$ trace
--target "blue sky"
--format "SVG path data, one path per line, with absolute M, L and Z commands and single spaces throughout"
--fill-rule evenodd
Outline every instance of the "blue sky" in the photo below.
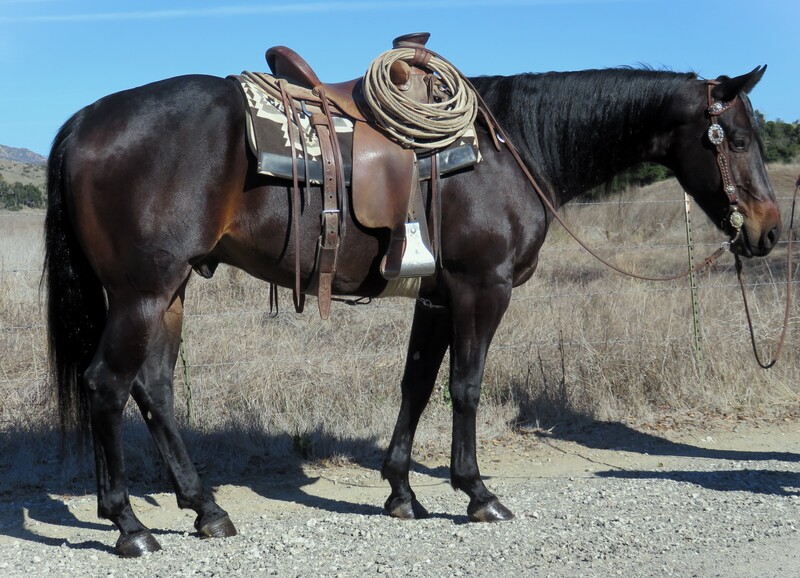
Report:
M 426 30 L 432 33 L 429 45 L 469 75 L 502 74 L 643 65 L 680 71 L 695 71 L 703 77 L 742 74 L 761 64 L 769 64 L 768 73 L 751 95 L 755 106 L 769 119 L 800 120 L 800 0 L 489 0 L 319 1 L 191 0 L 148 0 L 137 2 L 89 0 L 0 0 L 0 144 L 27 148 L 46 155 L 56 130 L 73 112 L 107 94 L 167 77 L 190 73 L 204 73 L 222 76 L 247 70 L 266 71 L 263 55 L 267 47 L 283 43 L 293 48 L 308 60 L 324 81 L 339 81 L 362 75 L 373 58 L 389 47 L 394 36 Z

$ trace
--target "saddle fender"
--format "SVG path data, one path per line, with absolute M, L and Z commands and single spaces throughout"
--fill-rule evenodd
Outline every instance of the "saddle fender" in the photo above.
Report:
M 371 125 L 363 122 L 355 122 L 353 139 L 352 188 L 352 205 L 357 219 L 364 227 L 377 228 L 386 227 L 393 228 L 405 222 L 414 188 L 419 186 L 414 167 L 417 158 L 413 150 L 404 148 L 386 137 Z

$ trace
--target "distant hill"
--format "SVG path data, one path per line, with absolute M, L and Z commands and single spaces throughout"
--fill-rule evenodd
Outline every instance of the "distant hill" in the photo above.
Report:
M 24 163 L 0 157 L 0 175 L 6 183 L 11 184 L 18 182 L 24 184 L 31 184 L 43 191 L 46 189 L 46 165 L 38 163 L 34 164 Z
M 0 145 L 0 159 L 14 161 L 19 163 L 37 165 L 43 165 L 47 163 L 47 158 L 34 152 L 24 148 L 16 148 L 3 145 Z

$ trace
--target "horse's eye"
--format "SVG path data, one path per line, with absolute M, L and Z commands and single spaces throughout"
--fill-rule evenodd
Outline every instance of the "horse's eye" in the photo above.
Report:
M 740 136 L 735 136 L 731 139 L 731 143 L 734 150 L 741 151 L 745 149 L 747 145 L 746 139 Z

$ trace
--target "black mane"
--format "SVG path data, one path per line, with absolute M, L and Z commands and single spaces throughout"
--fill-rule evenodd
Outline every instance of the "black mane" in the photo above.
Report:
M 536 177 L 542 179 L 562 202 L 606 181 L 628 167 L 644 160 L 646 139 L 664 125 L 666 106 L 674 94 L 690 80 L 697 78 L 695 74 L 620 68 L 571 72 L 554 72 L 511 76 L 478 77 L 471 80 L 514 143 Z

